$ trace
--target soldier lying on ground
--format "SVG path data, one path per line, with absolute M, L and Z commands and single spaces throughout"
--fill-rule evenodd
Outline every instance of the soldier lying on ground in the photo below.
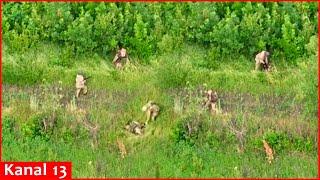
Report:
M 133 121 L 129 123 L 125 126 L 125 129 L 134 134 L 138 135 L 142 135 L 143 133 L 143 129 L 145 128 L 145 124 L 144 123 L 140 123 L 135 121 Z

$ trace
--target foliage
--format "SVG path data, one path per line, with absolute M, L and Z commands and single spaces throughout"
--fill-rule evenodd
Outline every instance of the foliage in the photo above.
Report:
M 317 3 L 283 3 L 279 2 L 269 3 L 12 3 L 6 2 L 3 9 L 3 19 L 4 41 L 11 51 L 22 51 L 30 47 L 36 46 L 37 42 L 50 41 L 73 51 L 75 56 L 86 54 L 97 53 L 103 56 L 113 54 L 119 42 L 128 48 L 131 55 L 138 57 L 143 62 L 148 62 L 148 58 L 155 54 L 171 51 L 185 42 L 197 44 L 205 48 L 214 46 L 216 58 L 228 59 L 232 57 L 237 57 L 240 52 L 245 57 L 252 58 L 256 52 L 266 49 L 272 52 L 274 59 L 287 58 L 288 62 L 294 64 L 296 59 L 307 54 L 306 45 L 309 41 L 310 37 L 317 34 Z
M 3 4 L 3 105 L 2 109 L 3 157 L 4 161 L 73 161 L 73 177 L 211 177 L 315 177 L 317 173 L 317 98 L 317 61 L 318 55 L 317 16 L 317 3 L 117 3 L 8 3 Z M 140 109 L 150 99 L 160 105 L 160 114 L 155 121 L 150 122 L 141 136 L 136 136 L 124 130 L 124 124 L 132 121 L 145 122 L 145 115 Z M 110 61 L 120 41 L 128 49 L 132 63 L 120 71 L 115 70 Z M 272 72 L 254 72 L 254 54 L 263 49 L 271 50 Z M 212 89 L 218 92 L 220 113 L 213 116 L 202 105 L 204 99 L 203 92 L 208 89 Z M 88 94 L 75 100 L 75 74 L 80 71 L 91 77 L 87 82 Z M 272 164 L 267 163 L 261 139 L 267 140 L 275 152 L 275 159 Z M 117 138 L 122 140 L 128 152 L 125 158 L 121 158 L 116 142 Z M 241 137 L 229 127 L 231 121 L 235 123 L 235 129 L 244 130 L 245 134 Z M 243 154 L 237 151 L 240 139 L 245 142 Z M 77 107 L 86 110 L 85 116 L 77 115 Z M 99 125 L 97 132 L 89 129 L 88 124 Z M 91 145 L 96 137 L 96 146 Z
M 173 139 L 176 143 L 183 142 L 190 145 L 194 145 L 200 138 L 202 129 L 203 131 L 203 121 L 202 121 L 200 116 L 196 115 L 192 115 L 194 116 L 187 117 L 179 121 L 179 122 L 173 131 L 172 139 L 173 137 Z

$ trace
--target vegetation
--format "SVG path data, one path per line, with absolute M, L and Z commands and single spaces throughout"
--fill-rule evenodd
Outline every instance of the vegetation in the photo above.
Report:
M 317 177 L 317 99 L 318 20 L 316 3 L 3 3 L 3 45 L 2 72 L 3 82 L 2 105 L 3 161 L 73 161 L 73 177 Z M 141 107 L 150 99 L 160 104 L 161 112 L 156 121 L 150 123 L 142 136 L 136 136 L 124 130 L 124 125 L 131 121 L 145 122 Z M 214 116 L 198 108 L 202 97 L 199 92 L 202 88 L 212 88 L 218 92 L 222 113 Z M 132 62 L 122 71 L 115 70 L 111 62 L 119 43 L 125 44 Z M 272 72 L 254 72 L 254 55 L 261 50 L 271 51 Z M 99 126 L 97 146 L 92 146 L 95 136 L 79 122 L 77 113 L 73 108 L 82 108 L 88 112 L 87 120 Z M 91 77 L 88 81 L 88 94 L 75 100 L 75 75 L 80 71 Z M 244 152 L 238 152 L 239 139 L 229 127 L 231 122 L 244 131 Z M 268 164 L 262 143 L 264 138 L 275 152 L 275 159 L 272 164 Z M 128 153 L 122 160 L 116 142 L 117 138 L 124 142 Z M 188 126 L 192 126 L 193 131 L 189 131 Z

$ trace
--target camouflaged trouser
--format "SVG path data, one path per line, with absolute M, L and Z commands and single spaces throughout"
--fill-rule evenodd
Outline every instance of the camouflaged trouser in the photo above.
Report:
M 87 86 L 85 85 L 80 88 L 77 88 L 76 93 L 76 97 L 78 98 L 79 97 L 81 92 L 85 95 L 86 93 L 87 95 Z

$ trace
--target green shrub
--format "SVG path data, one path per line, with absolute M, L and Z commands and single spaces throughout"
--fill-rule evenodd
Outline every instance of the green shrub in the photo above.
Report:
M 14 140 L 15 142 L 15 120 L 12 118 L 8 116 L 3 116 L 2 121 L 2 134 L 3 138 L 2 140 L 3 146 L 7 146 L 11 144 Z
M 45 66 L 39 62 L 37 62 L 28 58 L 22 57 L 21 56 L 18 60 L 12 61 L 4 61 L 3 64 L 3 74 L 2 74 L 4 82 L 13 84 L 14 83 L 22 85 L 25 84 L 34 84 L 38 83 L 42 81 L 42 76 L 45 70 Z
M 273 149 L 277 152 L 281 152 L 289 148 L 290 144 L 290 141 L 287 135 L 283 133 L 272 132 L 268 132 L 268 133 L 264 135 L 264 138 Z
M 203 133 L 205 129 L 203 120 L 203 116 L 201 116 L 198 114 L 192 114 L 188 116 L 179 120 L 173 131 L 172 138 L 176 143 L 183 142 L 185 143 L 193 146 L 193 145 L 201 143 Z
M 142 3 L 82 3 L 78 4 L 68 3 L 25 3 L 21 4 L 15 3 L 4 3 L 3 20 L 4 40 L 11 52 L 20 52 L 35 46 L 38 42 L 49 41 L 67 47 L 71 46 L 77 56 L 93 53 L 106 54 L 114 52 L 119 42 L 123 43 L 133 55 L 138 57 L 144 63 L 148 63 L 148 58 L 154 54 L 172 51 L 184 43 L 192 43 L 206 48 L 211 47 L 215 48 L 214 60 L 236 58 L 241 54 L 245 57 L 253 57 L 255 53 L 264 49 L 272 49 L 274 59 L 287 59 L 286 63 L 295 64 L 296 59 L 307 54 L 309 50 L 306 45 L 311 37 L 317 35 L 317 28 L 316 3 L 288 4 L 274 2 L 265 4 L 259 3 L 252 3 L 237 5 L 233 3 L 228 4 L 212 3 L 162 3 L 158 4 Z M 213 62 L 210 66 L 215 68 L 217 63 Z M 152 12 L 154 16 L 149 16 Z M 164 8 L 167 12 L 163 13 Z
M 187 77 L 191 69 L 190 65 L 186 62 L 180 61 L 180 59 L 170 59 L 172 58 L 168 59 L 160 65 L 157 70 L 155 76 L 156 77 L 155 82 L 160 88 L 166 89 L 182 87 L 186 84 L 187 80 Z
M 31 118 L 27 120 L 27 122 L 22 125 L 21 130 L 22 136 L 27 139 L 32 138 L 30 139 L 37 137 L 37 136 L 45 138 L 49 138 L 46 133 L 44 129 L 43 122 L 44 119 L 46 118 L 45 115 L 36 114 L 36 115 L 31 116 Z
M 270 132 L 265 133 L 263 137 L 268 143 L 275 151 L 277 153 L 281 153 L 291 151 L 309 152 L 313 151 L 315 147 L 314 143 L 311 139 L 307 138 L 300 137 L 296 135 L 282 132 L 268 131 Z M 253 143 L 261 147 L 262 147 L 262 144 L 261 139 Z

